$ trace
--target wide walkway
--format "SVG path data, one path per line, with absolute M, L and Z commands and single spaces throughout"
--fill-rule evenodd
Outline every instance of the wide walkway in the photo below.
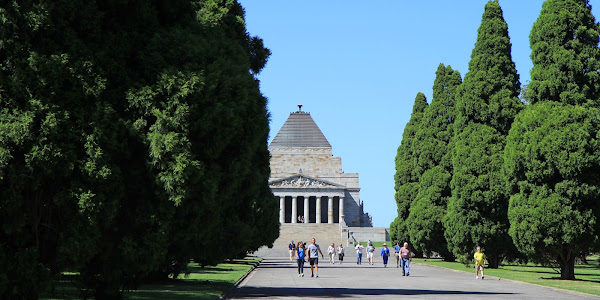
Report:
M 304 269 L 305 277 L 298 278 L 296 265 L 283 258 L 266 258 L 257 269 L 249 275 L 231 295 L 232 299 L 266 298 L 271 299 L 316 299 L 320 298 L 385 299 L 406 299 L 535 299 L 599 299 L 599 297 L 590 296 L 495 278 L 487 277 L 483 280 L 477 280 L 470 273 L 448 270 L 425 265 L 411 264 L 410 277 L 403 277 L 400 270 L 394 265 L 384 269 L 380 259 L 372 266 L 364 262 L 359 266 L 353 260 L 351 255 L 343 265 L 329 265 L 327 258 L 320 259 L 319 278 L 311 278 L 310 267 Z

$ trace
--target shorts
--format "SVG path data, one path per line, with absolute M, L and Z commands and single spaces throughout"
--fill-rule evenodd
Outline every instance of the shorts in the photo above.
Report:
M 314 265 L 318 265 L 318 257 L 316 258 L 310 258 L 309 261 L 311 266 Z
M 480 270 L 479 269 L 483 270 L 484 266 L 476 263 L 475 266 L 476 270 Z
M 367 259 L 372 258 L 373 258 L 373 252 L 367 252 Z
M 343 253 L 339 254 L 338 253 L 338 257 L 340 261 L 343 261 L 344 255 Z

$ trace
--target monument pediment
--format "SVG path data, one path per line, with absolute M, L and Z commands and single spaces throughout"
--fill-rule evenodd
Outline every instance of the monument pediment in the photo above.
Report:
M 296 175 L 273 181 L 268 184 L 272 188 L 313 188 L 344 189 L 346 186 L 328 181 L 305 175 Z

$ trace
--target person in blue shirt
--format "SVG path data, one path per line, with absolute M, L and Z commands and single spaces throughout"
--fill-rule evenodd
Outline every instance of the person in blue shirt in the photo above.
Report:
M 396 259 L 397 267 L 398 269 L 400 260 L 400 255 L 399 253 L 401 248 L 400 243 L 401 242 L 397 241 L 395 246 L 394 247 L 394 255 Z
M 304 277 L 303 270 L 305 260 L 306 250 L 302 241 L 300 241 L 295 249 L 296 251 L 296 256 L 298 267 L 298 277 Z
M 293 263 L 293 258 L 295 251 L 296 244 L 295 246 L 293 239 L 290 244 L 288 246 L 290 257 L 290 262 Z
M 386 243 L 384 243 L 380 255 L 381 255 L 383 259 L 384 267 L 387 267 L 388 259 L 390 255 L 390 251 Z

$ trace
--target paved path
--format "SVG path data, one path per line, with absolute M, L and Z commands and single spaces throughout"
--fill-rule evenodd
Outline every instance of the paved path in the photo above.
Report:
M 411 273 L 409 277 L 402 277 L 400 269 L 395 268 L 395 259 L 393 267 L 383 268 L 380 258 L 376 264 L 371 266 L 365 263 L 359 266 L 349 256 L 343 265 L 329 265 L 327 258 L 320 259 L 319 278 L 310 278 L 310 267 L 304 269 L 305 277 L 298 278 L 296 265 L 283 258 L 266 258 L 256 270 L 248 276 L 232 294 L 230 298 L 237 299 L 262 298 L 275 299 L 351 298 L 356 299 L 397 299 L 401 296 L 406 296 L 411 299 L 543 299 L 600 299 L 600 297 L 588 296 L 584 294 L 565 292 L 549 288 L 488 277 L 483 280 L 476 280 L 472 274 L 444 269 L 418 264 L 411 264 Z

